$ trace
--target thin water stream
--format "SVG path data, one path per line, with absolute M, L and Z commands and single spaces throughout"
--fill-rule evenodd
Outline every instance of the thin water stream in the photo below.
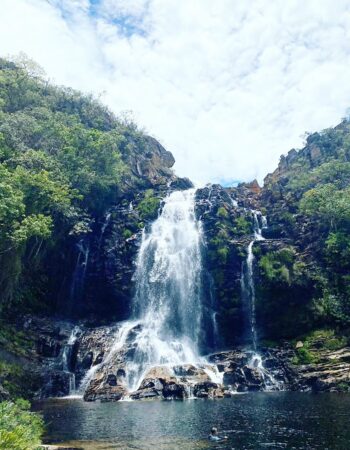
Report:
M 262 234 L 262 230 L 267 227 L 267 221 L 266 217 L 262 215 L 260 211 L 252 210 L 253 220 L 253 229 L 254 233 L 252 241 L 249 244 L 247 248 L 247 256 L 245 264 L 242 265 L 241 286 L 241 293 L 243 301 L 248 305 L 250 335 L 253 352 L 249 365 L 252 368 L 256 369 L 261 375 L 264 381 L 266 391 L 267 390 L 278 390 L 282 389 L 281 383 L 277 381 L 271 373 L 264 367 L 261 355 L 259 354 L 258 343 L 258 338 L 256 316 L 256 296 L 254 276 L 254 262 L 255 258 L 253 249 L 256 242 L 261 241 L 265 239 Z

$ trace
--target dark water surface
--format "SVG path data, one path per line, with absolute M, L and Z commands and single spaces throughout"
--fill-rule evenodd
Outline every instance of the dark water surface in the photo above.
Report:
M 232 398 L 219 400 L 156 401 L 108 403 L 87 403 L 80 400 L 61 399 L 42 402 L 35 405 L 35 409 L 42 411 L 47 425 L 47 443 L 67 443 L 74 444 L 85 450 L 140 449 L 171 450 L 182 449 L 295 449 L 350 450 L 350 394 L 314 394 L 283 392 L 237 395 Z M 228 436 L 228 440 L 222 444 L 213 445 L 206 439 L 211 426 L 216 426 Z

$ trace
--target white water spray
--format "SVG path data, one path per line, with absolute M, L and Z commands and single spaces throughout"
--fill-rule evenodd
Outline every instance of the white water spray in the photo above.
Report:
M 75 374 L 72 367 L 72 356 L 74 345 L 81 333 L 79 326 L 75 326 L 72 331 L 70 335 L 67 343 L 64 347 L 62 357 L 62 365 L 65 372 L 69 374 L 69 396 L 74 395 L 76 388 Z
M 153 224 L 149 233 L 144 232 L 138 257 L 135 277 L 136 291 L 133 304 L 134 318 L 140 321 L 141 329 L 135 339 L 135 351 L 132 361 L 127 364 L 127 380 L 130 391 L 137 388 L 145 372 L 152 366 L 165 365 L 174 366 L 199 360 L 199 345 L 202 310 L 201 299 L 201 228 L 195 217 L 194 207 L 195 189 L 185 191 L 175 191 L 167 197 L 162 211 L 159 217 Z

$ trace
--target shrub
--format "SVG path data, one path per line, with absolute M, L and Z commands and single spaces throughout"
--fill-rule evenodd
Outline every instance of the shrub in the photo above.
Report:
M 229 215 L 227 210 L 223 207 L 219 207 L 217 212 L 217 216 L 224 219 L 228 218 Z
M 159 207 L 160 202 L 158 198 L 153 196 L 153 191 L 154 190 L 150 189 L 145 192 L 145 196 L 143 200 L 138 204 L 137 209 L 139 213 L 142 220 L 148 219 L 152 219 L 156 218 Z
M 308 364 L 317 363 L 317 357 L 308 349 L 304 347 L 296 350 L 296 355 L 292 360 L 293 364 L 299 365 L 304 364 Z
M 133 235 L 132 231 L 128 229 L 124 229 L 122 234 L 124 238 L 125 239 L 127 240 L 128 239 Z
M 43 433 L 44 427 L 42 418 L 36 414 L 29 411 L 30 406 L 29 402 L 22 400 L 18 400 L 14 403 L 7 401 L 0 403 L 0 450 L 33 450 L 37 449 L 41 442 L 41 438 Z
M 241 216 L 235 220 L 235 224 L 233 229 L 234 233 L 240 235 L 244 235 L 252 233 L 252 226 L 251 224 L 245 217 Z
M 219 258 L 222 263 L 226 263 L 227 257 L 229 253 L 229 249 L 226 247 L 221 247 L 217 249 L 217 254 Z

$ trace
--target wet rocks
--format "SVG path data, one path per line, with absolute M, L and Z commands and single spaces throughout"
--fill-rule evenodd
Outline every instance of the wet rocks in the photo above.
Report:
M 48 369 L 44 370 L 42 376 L 42 380 L 43 384 L 41 389 L 38 395 L 39 398 L 60 397 L 68 396 L 70 392 L 70 374 L 66 372 L 59 370 Z
M 109 386 L 111 385 L 96 386 L 95 382 L 92 382 L 88 388 L 85 392 L 83 398 L 86 401 L 92 401 L 99 400 L 103 402 L 118 401 L 122 399 L 127 393 L 125 387 L 121 386 Z
M 97 400 L 104 401 L 118 401 L 122 399 L 127 393 L 126 387 L 123 384 L 119 383 L 118 378 L 112 373 L 107 374 L 100 370 L 91 380 L 86 389 L 83 397 L 85 401 L 93 401 Z
M 195 366 L 191 364 L 183 364 L 185 365 L 175 366 L 173 368 L 174 374 L 188 382 L 193 381 L 209 381 L 210 379 L 209 375 L 205 369 L 205 367 L 199 366 Z
M 162 391 L 154 389 L 155 388 L 144 388 L 146 389 L 141 389 L 134 392 L 130 394 L 130 398 L 133 400 L 144 400 L 157 398 L 161 397 L 162 393 Z
M 196 384 L 193 389 L 193 394 L 195 397 L 202 398 L 221 398 L 224 396 L 222 387 L 218 384 L 211 381 L 205 381 Z
M 240 350 L 223 352 L 216 354 L 210 355 L 209 360 L 216 363 L 219 371 L 222 373 L 223 385 L 230 391 L 244 392 L 249 391 L 255 391 L 288 389 L 291 377 L 288 368 L 286 352 L 277 356 L 275 349 L 261 351 L 261 356 L 257 355 L 253 352 Z
M 176 366 L 171 369 L 167 367 L 154 367 L 147 373 L 138 390 L 129 396 L 133 399 L 145 399 L 157 397 L 167 399 L 182 399 L 194 396 L 201 398 L 211 398 L 223 396 L 223 392 L 218 384 L 211 381 L 204 367 L 197 367 L 191 364 L 186 364 L 181 366 Z
M 189 396 L 189 392 L 185 383 L 177 382 L 172 380 L 165 383 L 164 386 L 162 394 L 165 399 L 183 399 Z
M 75 376 L 77 387 L 89 369 L 95 370 L 85 390 L 84 397 L 85 401 L 117 401 L 127 396 L 135 400 L 156 399 L 182 399 L 194 396 L 200 398 L 218 398 L 231 396 L 233 392 L 245 392 L 277 389 L 321 392 L 326 391 L 338 392 L 350 390 L 350 347 L 332 351 L 328 350 L 316 340 L 313 351 L 317 352 L 317 363 L 298 365 L 293 364 L 296 352 L 301 348 L 300 342 L 296 345 L 284 345 L 278 348 L 264 348 L 260 350 L 261 361 L 257 360 L 253 361 L 253 352 L 239 349 L 211 354 L 207 358 L 208 364 L 183 364 L 169 368 L 164 366 L 154 367 L 147 372 L 137 391 L 131 393 L 127 391 L 127 360 L 132 359 L 134 335 L 140 332 L 140 327 L 136 325 L 131 329 L 125 343 L 111 358 L 107 358 L 114 344 L 120 326 L 88 328 L 81 325 L 81 331 L 71 351 L 65 353 L 70 360 L 64 362 L 64 352 L 74 327 L 72 323 L 32 318 L 25 325 L 26 333 L 32 339 L 31 364 L 26 370 L 35 371 L 41 378 L 41 387 L 35 395 L 42 398 L 61 396 L 67 396 L 70 392 L 72 376 Z M 43 351 L 42 342 L 50 342 L 49 349 L 60 348 L 59 352 Z M 7 393 L 3 389 L 0 393 L 1 398 L 7 398 Z
M 176 387 L 176 379 L 171 373 L 170 369 L 166 367 L 152 367 L 145 376 L 140 385 L 139 389 L 131 394 L 130 397 L 133 399 L 145 399 L 164 396 L 164 398 L 174 397 L 178 395 L 181 389 Z

